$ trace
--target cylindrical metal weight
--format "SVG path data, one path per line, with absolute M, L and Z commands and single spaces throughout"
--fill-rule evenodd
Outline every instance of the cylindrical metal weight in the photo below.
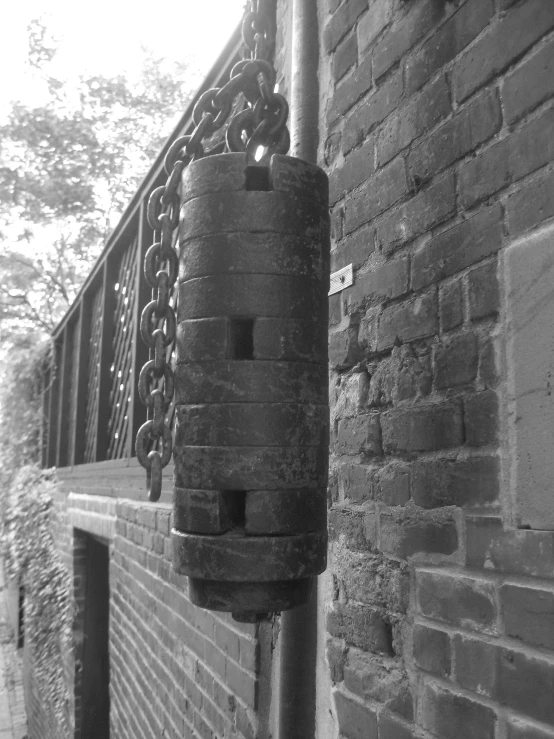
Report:
M 327 353 L 329 258 L 328 186 L 326 174 L 317 167 L 287 156 L 273 155 L 268 166 L 251 165 L 244 153 L 214 155 L 191 163 L 183 172 L 182 191 L 176 382 L 176 412 L 173 559 L 175 570 L 190 577 L 190 598 L 201 607 L 230 611 L 243 620 L 297 606 L 309 597 L 311 579 L 326 568 L 326 497 L 329 431 Z

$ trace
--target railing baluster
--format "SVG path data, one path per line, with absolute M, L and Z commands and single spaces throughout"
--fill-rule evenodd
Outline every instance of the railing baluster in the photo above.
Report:
M 103 301 L 101 343 L 99 360 L 100 364 L 100 377 L 98 385 L 98 408 L 96 438 L 96 461 L 105 461 L 109 446 L 110 392 L 112 382 L 110 370 L 113 356 L 113 349 L 112 344 L 114 329 L 114 315 L 116 304 L 115 282 L 114 277 L 117 272 L 117 263 L 113 252 L 107 256 L 103 269 Z
M 90 323 L 91 297 L 90 291 L 83 295 L 79 308 L 78 327 L 75 339 L 78 345 L 77 354 L 77 367 L 74 375 L 76 383 L 76 401 L 74 405 L 74 417 L 73 421 L 75 430 L 74 437 L 74 445 L 71 458 L 71 464 L 81 464 L 84 460 L 85 443 L 86 439 L 84 434 L 86 411 L 86 401 L 88 381 L 88 368 L 90 345 L 90 337 L 91 327 Z

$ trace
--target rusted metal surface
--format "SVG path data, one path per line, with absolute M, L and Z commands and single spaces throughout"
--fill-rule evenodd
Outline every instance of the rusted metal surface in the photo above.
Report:
M 296 606 L 307 598 L 310 579 L 326 567 L 326 493 L 329 432 L 327 358 L 327 301 L 329 251 L 326 178 L 317 167 L 275 154 L 265 172 L 252 174 L 247 154 L 218 154 L 190 164 L 183 174 L 183 202 L 180 229 L 179 309 L 177 333 L 175 471 L 173 551 L 175 569 L 191 578 L 190 597 L 200 606 L 236 612 L 243 619 Z

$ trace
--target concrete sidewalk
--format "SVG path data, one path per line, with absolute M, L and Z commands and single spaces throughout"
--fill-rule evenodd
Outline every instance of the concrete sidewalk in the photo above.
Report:
M 0 739 L 27 739 L 27 721 L 24 702 L 21 656 L 18 652 L 9 625 L 5 595 L 6 595 L 3 570 L 0 562 Z

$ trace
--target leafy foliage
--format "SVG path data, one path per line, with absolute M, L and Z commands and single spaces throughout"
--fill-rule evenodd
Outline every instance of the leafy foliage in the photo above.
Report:
M 22 335 L 32 333 L 43 336 L 54 328 L 73 299 L 107 237 L 188 101 L 198 78 L 189 65 L 169 63 L 155 58 L 145 50 L 142 72 L 135 82 L 124 75 L 81 77 L 74 83 L 51 76 L 50 67 L 58 46 L 39 19 L 29 26 L 29 71 L 40 80 L 48 96 L 45 104 L 33 106 L 14 102 L 7 120 L 0 125 L 0 342 L 7 347 L 17 343 Z
M 53 470 L 41 470 L 34 466 L 24 466 L 17 472 L 9 488 L 4 519 L 3 553 L 8 574 L 25 586 L 25 636 L 30 651 L 35 675 L 45 704 L 53 713 L 64 736 L 70 737 L 69 696 L 64 678 L 63 656 L 72 646 L 73 609 L 70 577 L 60 558 L 53 534 L 53 509 L 56 486 Z

